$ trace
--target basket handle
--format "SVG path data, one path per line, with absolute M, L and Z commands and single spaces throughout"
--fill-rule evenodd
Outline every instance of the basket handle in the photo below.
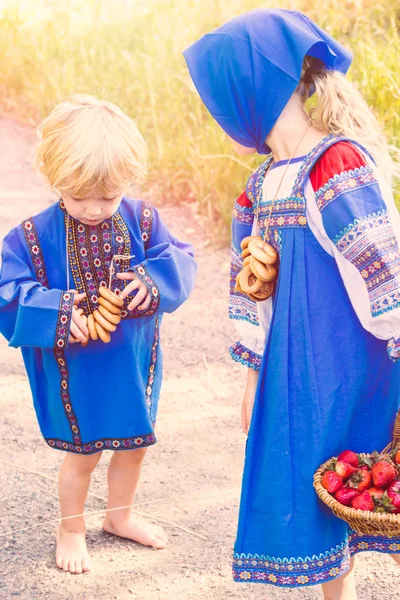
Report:
M 394 422 L 393 436 L 392 449 L 396 449 L 400 447 L 400 410 L 399 410 L 396 416 L 395 423 Z

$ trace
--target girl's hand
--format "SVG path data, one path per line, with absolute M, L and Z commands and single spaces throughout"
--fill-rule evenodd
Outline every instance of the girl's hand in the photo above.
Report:
M 254 404 L 257 387 L 258 378 L 259 372 L 255 370 L 248 368 L 246 387 L 242 403 L 242 409 L 241 413 L 242 427 L 244 433 L 248 434 L 250 426 Z
M 147 287 L 134 272 L 126 272 L 124 273 L 118 273 L 117 276 L 119 279 L 131 281 L 122 292 L 119 296 L 123 301 L 132 291 L 138 290 L 134 298 L 127 307 L 130 312 L 136 308 L 140 311 L 146 311 L 150 307 L 151 301 L 151 295 Z
M 70 290 L 74 295 L 74 305 L 72 313 L 70 328 L 69 342 L 70 344 L 78 342 L 80 343 L 86 340 L 89 333 L 86 325 L 80 314 L 78 313 L 77 308 L 82 299 L 87 295 L 84 293 L 79 295 L 75 290 Z

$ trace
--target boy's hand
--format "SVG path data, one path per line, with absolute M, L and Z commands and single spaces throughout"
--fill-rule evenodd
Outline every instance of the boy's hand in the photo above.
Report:
M 74 305 L 72 313 L 70 328 L 69 342 L 70 344 L 78 342 L 85 342 L 89 334 L 87 327 L 84 320 L 77 310 L 79 304 L 84 297 L 85 299 L 86 293 L 80 294 L 73 290 L 69 290 L 74 294 Z
M 127 307 L 130 312 L 136 308 L 140 311 L 146 311 L 150 307 L 151 301 L 151 294 L 146 286 L 134 272 L 126 272 L 124 273 L 118 273 L 117 277 L 122 280 L 129 280 L 131 281 L 119 296 L 123 300 L 133 291 L 138 290 L 134 298 Z

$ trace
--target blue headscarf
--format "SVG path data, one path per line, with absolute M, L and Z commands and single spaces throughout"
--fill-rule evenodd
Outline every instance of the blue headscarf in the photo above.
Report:
M 326 68 L 346 73 L 351 63 L 351 54 L 342 46 L 306 16 L 299 12 L 279 9 L 257 9 L 241 15 L 201 38 L 187 49 L 184 54 L 193 81 L 205 105 L 224 131 L 239 144 L 265 152 L 264 142 L 299 83 L 304 59 L 307 54 L 323 62 Z

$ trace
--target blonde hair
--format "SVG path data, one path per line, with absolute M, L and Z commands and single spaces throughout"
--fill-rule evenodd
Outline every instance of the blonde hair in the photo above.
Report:
M 91 96 L 78 94 L 73 96 L 70 101 L 59 104 L 42 123 L 38 130 L 39 140 L 36 153 L 36 168 L 44 174 L 52 188 L 60 192 L 67 191 L 80 200 L 94 191 L 107 198 L 115 195 L 115 189 L 121 190 L 126 189 L 129 184 L 141 184 L 145 178 L 147 163 L 147 146 L 133 120 L 114 104 Z
M 398 165 L 392 158 L 390 148 L 379 123 L 368 106 L 361 94 L 351 82 L 340 72 L 326 69 L 320 60 L 307 56 L 305 57 L 299 88 L 304 104 L 308 102 L 310 93 L 314 92 L 310 104 L 306 108 L 312 125 L 318 129 L 329 134 L 343 135 L 363 145 L 369 152 L 387 180 L 391 182 L 394 177 L 398 176 Z

